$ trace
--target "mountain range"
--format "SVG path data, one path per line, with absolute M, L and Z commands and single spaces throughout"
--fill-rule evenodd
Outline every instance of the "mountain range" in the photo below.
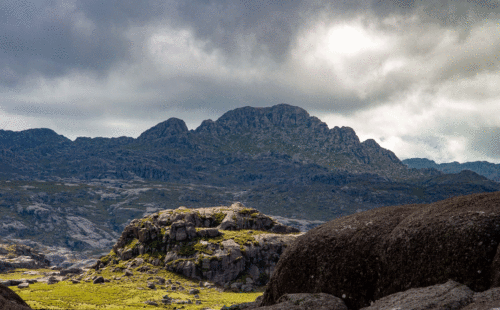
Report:
M 143 132 L 139 137 L 99 138 L 80 137 L 73 141 L 49 129 L 33 129 L 17 132 L 0 130 L 0 235 L 8 239 L 25 240 L 48 246 L 64 247 L 74 250 L 108 249 L 131 220 L 164 209 L 173 209 L 183 206 L 194 208 L 231 204 L 239 201 L 266 214 L 282 217 L 288 225 L 305 226 L 303 220 L 324 221 L 377 207 L 415 203 L 430 203 L 450 197 L 475 193 L 500 191 L 500 184 L 467 169 L 456 174 L 445 173 L 435 168 L 410 168 L 392 152 L 381 147 L 372 139 L 361 142 L 352 128 L 344 127 L 330 128 L 317 118 L 309 115 L 304 109 L 285 104 L 262 108 L 246 107 L 228 111 L 215 121 L 205 119 L 196 130 L 189 130 L 183 120 L 171 118 Z
M 491 180 L 495 181 L 500 182 L 500 164 L 496 164 L 485 161 L 478 161 L 472 162 L 460 163 L 456 161 L 449 163 L 445 163 L 437 164 L 435 161 L 424 158 L 412 158 L 403 160 L 402 159 L 402 163 L 406 165 L 410 168 L 422 169 L 423 168 L 432 168 L 449 174 L 458 173 L 464 170 L 469 170 L 481 175 Z

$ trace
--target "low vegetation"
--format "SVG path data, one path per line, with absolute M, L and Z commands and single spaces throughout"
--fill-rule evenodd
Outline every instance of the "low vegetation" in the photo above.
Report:
M 83 278 L 96 276 L 101 276 L 112 281 L 102 284 L 93 284 L 92 281 L 75 284 L 69 281 L 63 281 L 50 285 L 43 283 L 31 284 L 27 289 L 20 289 L 16 287 L 10 287 L 34 309 L 118 309 L 126 310 L 155 308 L 166 309 L 197 309 L 210 308 L 219 309 L 224 305 L 228 306 L 234 304 L 254 301 L 259 296 L 263 294 L 263 289 L 256 292 L 244 293 L 223 292 L 219 289 L 213 288 L 201 288 L 198 281 L 194 281 L 171 272 L 151 266 L 156 274 L 141 273 L 136 270 L 132 270 L 134 275 L 126 278 L 123 271 L 112 271 L 106 268 L 99 273 L 92 270 L 85 274 Z M 146 283 L 155 281 L 149 277 L 161 277 L 171 281 L 175 286 L 182 286 L 184 290 L 171 290 L 171 285 L 157 285 L 155 289 L 148 288 Z M 162 298 L 166 295 L 175 300 L 191 300 L 193 304 L 176 304 L 166 305 L 161 303 Z M 18 270 L 8 274 L 0 274 L 1 279 L 25 278 L 24 270 Z M 199 289 L 198 298 L 188 293 L 191 288 Z M 154 301 L 158 303 L 158 307 L 145 304 L 145 301 Z M 202 301 L 200 305 L 195 304 L 196 300 Z

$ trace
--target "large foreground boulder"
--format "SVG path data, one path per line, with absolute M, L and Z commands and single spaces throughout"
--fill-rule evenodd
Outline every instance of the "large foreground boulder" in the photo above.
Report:
M 0 309 L 5 310 L 26 310 L 31 309 L 22 298 L 17 295 L 17 294 L 7 287 L 1 284 L 0 285 Z
M 379 208 L 334 220 L 313 229 L 301 236 L 282 254 L 264 295 L 262 305 L 273 305 L 285 294 L 300 293 L 326 293 L 342 298 L 350 309 L 360 309 L 385 296 L 410 289 L 445 283 L 450 279 L 465 285 L 475 292 L 481 292 L 493 287 L 500 287 L 500 252 L 498 248 L 500 240 L 500 192 L 456 197 L 429 204 L 408 205 Z

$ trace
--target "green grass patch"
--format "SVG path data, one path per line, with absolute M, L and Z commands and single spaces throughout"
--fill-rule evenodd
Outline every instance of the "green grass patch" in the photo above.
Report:
M 37 270 L 29 269 L 16 269 L 10 271 L 6 273 L 0 273 L 0 279 L 5 280 L 11 280 L 28 279 L 32 279 L 42 277 L 44 273 L 48 273 L 53 272 L 53 270 L 47 269 L 35 269 Z M 24 272 L 28 272 L 29 271 L 35 271 L 41 273 L 38 275 L 34 275 L 24 274 Z
M 239 211 L 238 212 L 238 213 L 243 215 L 247 215 L 255 213 L 255 210 L 250 208 L 245 208 Z
M 139 242 L 140 241 L 136 238 L 135 238 L 131 240 L 125 245 L 126 250 L 127 249 L 131 249 L 135 248 L 135 247 Z
M 76 284 L 66 281 L 51 285 L 43 283 L 36 283 L 31 285 L 26 289 L 20 289 L 16 287 L 10 287 L 34 309 L 108 309 L 113 310 L 123 309 L 128 310 L 157 308 L 144 304 L 144 300 L 152 300 L 158 302 L 159 308 L 164 309 L 182 308 L 188 310 L 199 310 L 206 307 L 216 309 L 234 304 L 254 301 L 258 296 L 262 295 L 263 290 L 251 293 L 243 293 L 221 292 L 215 289 L 206 289 L 198 287 L 199 281 L 194 281 L 163 269 L 159 269 L 157 274 L 144 274 L 134 271 L 133 277 L 124 277 L 119 280 L 113 280 L 113 277 L 122 277 L 124 272 L 115 272 L 105 269 L 99 274 L 112 282 L 101 284 L 94 284 L 90 282 L 83 282 Z M 154 281 L 147 278 L 157 276 L 169 279 L 174 283 L 178 281 L 186 289 L 182 291 L 171 291 L 170 286 L 158 285 L 156 291 L 146 288 L 147 282 Z M 193 304 L 178 305 L 180 304 L 164 305 L 160 302 L 163 295 L 168 295 L 174 299 L 191 300 Z M 199 299 L 194 299 L 194 295 L 188 294 L 189 289 L 195 287 L 200 290 Z M 94 272 L 89 272 L 86 276 L 98 275 Z M 195 305 L 195 300 L 201 300 L 201 305 Z
M 217 226 L 221 224 L 224 219 L 226 215 L 224 212 L 219 212 L 214 214 L 215 219 L 215 223 L 216 225 L 214 226 Z

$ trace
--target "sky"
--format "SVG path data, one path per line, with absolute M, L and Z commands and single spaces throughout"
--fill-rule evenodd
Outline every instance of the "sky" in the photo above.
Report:
M 78 137 L 138 137 L 141 132 L 171 117 L 183 118 L 189 129 L 196 129 L 205 118 L 215 120 L 227 111 L 244 106 L 267 107 L 282 103 L 301 107 L 327 124 L 330 128 L 346 126 L 353 128 L 361 141 L 373 139 L 402 159 L 419 157 L 432 159 L 438 163 L 455 161 L 464 162 L 483 160 L 500 164 L 500 0 L 453 1 L 351 0 L 345 1 L 299 0 L 189 0 L 138 1 L 126 0 L 1 0 L 0 5 L 0 129 L 17 131 L 32 128 L 50 128 L 71 139 Z

